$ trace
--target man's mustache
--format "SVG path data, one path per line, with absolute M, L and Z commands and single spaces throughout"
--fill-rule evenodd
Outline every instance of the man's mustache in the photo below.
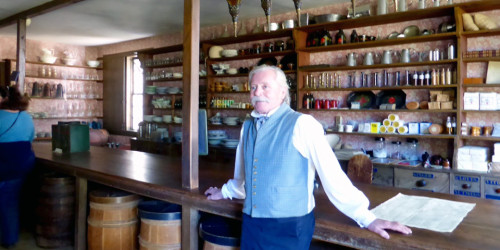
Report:
M 268 98 L 260 96 L 255 96 L 251 98 L 251 102 L 253 106 L 255 106 L 257 102 L 268 102 L 269 104 L 270 100 Z

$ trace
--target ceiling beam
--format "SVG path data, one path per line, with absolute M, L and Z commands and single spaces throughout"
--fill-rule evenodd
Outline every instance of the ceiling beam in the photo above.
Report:
M 72 4 L 74 4 L 85 0 L 54 0 L 46 3 L 29 9 L 10 16 L 1 20 L 0 21 L 0 28 L 14 24 L 16 24 L 18 19 L 25 19 L 30 18 L 62 8 Z

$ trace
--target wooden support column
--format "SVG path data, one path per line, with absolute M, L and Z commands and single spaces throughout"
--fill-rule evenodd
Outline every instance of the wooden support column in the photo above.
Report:
M 20 18 L 17 22 L 17 46 L 16 57 L 17 61 L 16 65 L 16 69 L 19 73 L 17 84 L 18 84 L 19 92 L 24 93 L 24 88 L 26 65 L 26 18 Z M 6 72 L 6 74 L 10 74 L 10 72 Z
M 200 0 L 184 0 L 184 16 L 183 59 L 183 121 L 182 130 L 183 134 L 182 143 L 182 187 L 190 189 L 197 189 L 199 184 L 198 163 L 198 120 L 199 84 L 199 56 L 200 40 L 199 36 L 200 24 Z
M 75 199 L 76 203 L 75 210 L 76 208 L 75 215 L 75 232 L 74 245 L 76 250 L 83 250 L 87 249 L 86 247 L 87 239 L 86 235 L 87 235 L 86 227 L 87 205 L 87 194 L 88 182 L 86 178 L 76 177 L 75 186 Z
M 199 186 L 198 129 L 199 95 L 199 56 L 200 40 L 199 36 L 200 26 L 200 0 L 185 0 L 184 3 L 183 62 L 183 121 L 182 130 L 183 134 L 182 139 L 182 187 L 188 189 L 197 189 Z M 182 229 L 181 244 L 183 250 L 198 250 L 198 235 L 197 231 L 199 216 L 198 211 L 188 205 L 182 204 Z

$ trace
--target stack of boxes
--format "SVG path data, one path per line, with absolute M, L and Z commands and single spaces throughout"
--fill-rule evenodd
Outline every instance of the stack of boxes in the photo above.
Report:
M 488 163 L 489 149 L 488 147 L 470 146 L 464 146 L 458 149 L 457 164 L 457 170 L 477 171 L 486 172 L 488 171 Z
M 490 171 L 495 172 L 500 172 L 500 143 L 495 143 L 494 146 L 494 153 L 492 157 L 492 161 L 490 169 Z
M 500 110 L 500 94 L 495 92 L 464 92 L 464 110 Z
M 435 109 L 433 110 L 440 109 L 453 109 L 455 100 L 455 91 L 451 90 L 438 91 L 436 90 L 431 90 L 430 93 L 430 101 L 428 104 L 429 109 Z

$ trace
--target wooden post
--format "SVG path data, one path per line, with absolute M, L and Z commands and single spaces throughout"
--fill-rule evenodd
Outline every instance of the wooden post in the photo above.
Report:
M 26 66 L 25 67 L 26 61 L 26 18 L 20 18 L 17 22 L 17 47 L 16 56 L 17 58 L 16 69 L 19 73 L 18 80 L 17 79 L 18 88 L 21 93 L 24 93 L 24 85 Z M 10 72 L 6 72 L 6 74 L 10 74 Z
M 198 122 L 199 82 L 199 46 L 200 12 L 200 0 L 185 0 L 184 9 L 183 68 L 183 121 L 182 130 L 183 134 L 182 139 L 182 187 L 190 189 L 197 189 L 199 184 L 198 161 Z
M 88 186 L 87 179 L 79 177 L 76 177 L 75 188 L 75 202 L 76 200 L 75 209 L 76 209 L 75 214 L 75 236 L 74 241 L 75 239 L 74 245 L 75 249 L 79 250 L 83 250 L 87 249 L 87 239 L 86 235 L 87 235 L 86 227 L 87 205 L 87 192 Z
M 199 176 L 198 139 L 199 83 L 199 56 L 200 40 L 199 36 L 200 26 L 200 0 L 184 0 L 184 7 L 183 60 L 183 121 L 182 130 L 183 134 L 182 139 L 182 188 L 193 189 L 199 188 Z M 197 231 L 199 218 L 198 211 L 189 206 L 183 204 L 182 209 L 182 233 L 181 240 L 182 250 L 198 250 L 198 235 Z

